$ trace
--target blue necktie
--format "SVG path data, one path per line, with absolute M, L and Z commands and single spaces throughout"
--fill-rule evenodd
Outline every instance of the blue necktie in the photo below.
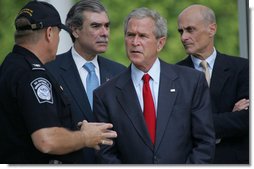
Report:
M 92 108 L 93 102 L 93 93 L 94 89 L 96 89 L 99 85 L 98 77 L 96 75 L 95 71 L 95 67 L 93 63 L 91 62 L 87 62 L 83 67 L 88 71 L 88 75 L 86 79 L 86 86 L 87 94 L 91 108 Z

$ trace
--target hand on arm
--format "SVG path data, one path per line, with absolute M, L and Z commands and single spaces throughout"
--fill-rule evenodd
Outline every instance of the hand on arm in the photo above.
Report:
M 236 102 L 232 111 L 235 112 L 236 111 L 240 111 L 246 109 L 244 110 L 248 110 L 249 104 L 249 99 L 243 99 L 239 100 L 237 103 Z

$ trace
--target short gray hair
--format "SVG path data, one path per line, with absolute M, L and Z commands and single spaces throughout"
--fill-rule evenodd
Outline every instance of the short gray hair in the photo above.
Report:
M 125 19 L 124 24 L 124 31 L 125 35 L 127 33 L 127 29 L 128 23 L 131 18 L 135 18 L 140 19 L 146 18 L 148 17 L 154 20 L 155 24 L 155 30 L 154 35 L 155 33 L 156 38 L 167 37 L 167 21 L 157 12 L 153 10 L 143 7 L 133 10 Z

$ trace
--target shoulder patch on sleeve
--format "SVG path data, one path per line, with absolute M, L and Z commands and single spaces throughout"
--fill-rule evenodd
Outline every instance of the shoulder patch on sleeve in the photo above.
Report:
M 43 103 L 47 103 L 45 102 L 52 104 L 53 104 L 53 103 L 52 86 L 50 82 L 46 79 L 42 77 L 38 77 L 40 78 L 37 78 L 30 83 L 31 86 L 37 99 L 40 104 Z

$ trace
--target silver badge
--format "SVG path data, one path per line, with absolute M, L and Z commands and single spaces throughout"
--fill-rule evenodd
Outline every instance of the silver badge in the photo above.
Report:
M 53 104 L 52 87 L 51 83 L 46 79 L 41 77 L 37 78 L 30 83 L 32 84 L 30 84 L 39 103 L 47 103 L 45 102 Z

